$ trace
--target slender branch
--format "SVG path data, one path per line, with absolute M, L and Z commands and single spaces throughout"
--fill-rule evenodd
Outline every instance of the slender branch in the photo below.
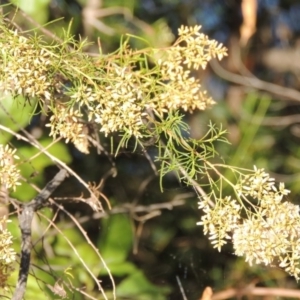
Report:
M 30 264 L 31 246 L 31 225 L 34 214 L 35 211 L 39 210 L 48 204 L 48 199 L 55 189 L 60 185 L 67 175 L 67 171 L 62 169 L 57 174 L 33 200 L 23 205 L 21 214 L 19 216 L 19 224 L 21 231 L 22 240 L 21 247 L 21 259 L 20 264 L 19 275 L 17 284 L 12 300 L 22 300 L 25 293 Z
M 300 119 L 300 114 L 296 114 L 287 116 L 271 117 L 266 117 L 261 121 L 261 125 L 265 126 L 284 127 L 292 125 L 298 123 Z M 257 119 L 255 118 L 252 119 L 253 124 L 255 122 L 256 124 Z
M 228 71 L 221 66 L 220 63 L 215 60 L 210 61 L 210 65 L 215 73 L 226 80 L 245 86 L 252 87 L 257 89 L 266 91 L 281 97 L 283 99 L 290 99 L 299 102 L 300 100 L 300 92 L 294 89 L 284 87 L 271 83 L 261 80 L 256 77 L 245 76 L 236 74 Z
M 65 210 L 63 206 L 58 204 L 50 199 L 50 202 L 55 205 L 69 217 L 77 227 L 84 237 L 87 242 L 94 251 L 99 258 L 103 266 L 107 272 L 112 284 L 113 290 L 113 300 L 117 299 L 116 298 L 116 286 L 112 275 L 105 261 L 101 255 L 99 251 L 93 243 L 88 236 L 87 232 L 85 231 L 76 218 L 70 213 L 66 210 Z M 59 228 L 53 223 L 53 227 L 64 237 L 70 246 L 74 251 L 75 254 L 79 259 L 82 263 L 82 264 L 94 280 L 102 294 L 105 300 L 106 299 L 107 300 L 107 297 L 100 283 L 101 281 L 97 280 L 96 276 L 92 273 L 91 269 L 87 266 L 85 262 L 76 250 L 76 249 L 73 245 L 65 236 Z M 45 216 L 42 217 L 46 218 Z
M 266 296 L 272 297 L 270 296 L 282 297 L 295 298 L 299 299 L 300 295 L 300 291 L 299 290 L 280 288 L 257 287 L 256 287 L 247 287 L 243 289 L 232 288 L 213 294 L 211 298 L 208 299 L 211 300 L 218 300 L 227 299 L 235 297 L 241 297 L 245 295 L 252 296 Z
M 183 300 L 187 300 L 187 298 L 184 291 L 183 287 L 180 280 L 179 276 L 176 276 L 176 279 L 181 293 Z
M 77 219 L 77 221 L 81 224 L 88 221 L 92 219 L 98 219 L 106 217 L 110 215 L 127 213 L 132 215 L 136 215 L 138 213 L 144 213 L 146 214 L 151 213 L 154 211 L 167 210 L 171 210 L 174 208 L 185 204 L 185 199 L 194 196 L 196 194 L 189 192 L 191 193 L 186 193 L 175 196 L 173 200 L 167 202 L 151 204 L 146 206 L 142 205 L 137 205 L 134 203 L 125 203 L 120 206 L 117 206 L 108 211 L 100 212 L 96 212 L 91 216 L 84 216 Z M 55 200 L 75 200 L 80 201 L 80 198 L 61 198 L 55 197 Z M 63 208 L 54 202 L 51 202 L 56 205 L 61 209 Z
M 28 143 L 39 150 L 52 160 L 55 163 L 62 168 L 68 171 L 68 173 L 75 177 L 89 192 L 91 195 L 92 199 L 97 199 L 96 195 L 92 192 L 87 183 L 71 168 L 66 164 L 55 156 L 46 151 L 44 147 L 34 139 L 34 137 L 25 130 L 23 130 L 21 126 L 15 122 L 14 123 L 18 125 L 19 130 L 21 130 L 27 137 L 24 136 L 15 132 L 7 127 L 0 124 L 0 130 L 2 130 L 11 134 L 17 138 L 18 140 L 22 140 Z M 102 206 L 102 205 L 99 201 L 99 206 L 101 211 L 103 211 Z
M 63 237 L 72 249 L 75 254 L 78 258 L 84 267 L 86 269 L 93 279 L 97 284 L 105 300 L 108 300 L 107 296 L 106 296 L 102 287 L 100 283 L 101 281 L 97 279 L 97 278 L 93 273 L 86 263 L 85 261 L 79 253 L 75 246 L 72 243 L 62 231 L 60 228 L 53 223 L 52 223 L 51 219 L 50 219 L 45 216 L 43 216 L 49 223 L 51 222 L 53 227 L 57 230 L 60 235 L 63 236 Z M 114 300 L 116 299 L 115 294 L 114 296 Z M 86 233 L 85 236 L 87 236 Z M 115 286 L 114 289 L 115 291 Z M 70 213 L 69 215 L 71 215 Z

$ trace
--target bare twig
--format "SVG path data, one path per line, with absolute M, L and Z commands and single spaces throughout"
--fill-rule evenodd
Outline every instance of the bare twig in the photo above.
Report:
M 300 114 L 295 114 L 293 115 L 286 116 L 272 117 L 267 117 L 262 120 L 261 123 L 264 126 L 284 127 L 295 124 L 300 122 Z M 254 117 L 253 122 L 256 122 L 256 118 L 255 119 Z
M 99 281 L 96 276 L 95 276 L 82 257 L 78 252 L 76 248 L 72 243 L 62 231 L 59 227 L 54 224 L 50 219 L 45 216 L 43 216 L 48 222 L 52 223 L 52 225 L 58 232 L 67 242 L 72 249 L 75 255 L 77 256 L 81 263 L 87 271 L 91 276 L 96 283 L 103 296 L 105 300 L 108 300 L 107 296 L 106 296 L 102 287 L 100 283 L 100 279 Z M 61 206 L 60 205 L 60 209 L 63 210 L 63 207 Z M 72 220 L 76 219 L 72 216 L 73 217 Z M 84 235 L 87 237 L 87 234 Z M 115 297 L 114 295 L 114 299 L 116 299 Z M 71 216 L 71 214 L 68 215 Z
M 188 300 L 186 296 L 182 285 L 180 280 L 179 276 L 176 276 L 176 279 L 181 293 L 183 298 L 183 300 Z
M 180 194 L 175 197 L 172 201 L 162 203 L 158 203 L 145 206 L 143 205 L 138 205 L 130 203 L 125 203 L 121 206 L 115 207 L 110 210 L 111 211 L 105 212 L 99 212 L 95 213 L 92 217 L 93 219 L 97 219 L 105 217 L 111 214 L 129 213 L 130 214 L 135 213 L 133 214 L 140 213 L 149 213 L 153 211 L 157 211 L 165 209 L 170 210 L 172 210 L 174 207 L 183 205 L 185 202 L 183 199 L 190 197 L 191 197 L 195 194 L 192 193 L 188 193 L 184 194 Z M 87 217 L 83 216 L 85 217 L 80 218 L 80 223 L 85 222 L 91 219 L 91 217 Z
M 69 174 L 73 176 L 89 191 L 92 198 L 96 200 L 97 198 L 91 190 L 86 182 L 75 172 L 62 161 L 57 158 L 56 156 L 52 155 L 47 151 L 45 149 L 39 142 L 34 139 L 34 137 L 20 127 L 19 130 L 21 130 L 28 138 L 22 135 L 15 132 L 7 127 L 0 124 L 0 130 L 2 130 L 11 134 L 17 138 L 18 140 L 22 140 L 28 143 L 38 149 L 47 156 L 55 163 L 62 168 L 68 171 Z M 102 205 L 99 201 L 99 207 L 101 211 L 103 210 Z
M 227 299 L 235 297 L 242 297 L 243 295 L 260 296 L 274 296 L 278 297 L 295 298 L 299 299 L 300 297 L 300 291 L 291 289 L 279 288 L 257 287 L 251 287 L 249 288 L 248 286 L 243 289 L 233 288 L 227 289 L 223 291 L 214 294 L 211 298 L 211 300 L 220 300 Z
M 114 280 L 110 271 L 105 261 L 98 250 L 88 236 L 87 232 L 86 232 L 75 217 L 66 210 L 65 210 L 63 206 L 58 204 L 50 198 L 50 202 L 53 204 L 66 214 L 70 218 L 80 231 L 89 245 L 90 245 L 93 250 L 99 258 L 106 271 L 107 271 L 113 287 L 113 299 L 116 299 L 116 288 Z M 79 259 L 85 268 L 94 280 L 105 299 L 107 299 L 107 298 L 101 285 L 99 280 L 98 280 L 84 261 L 80 256 L 76 249 L 69 240 L 66 239 L 69 244 L 72 248 Z M 61 230 L 53 223 L 53 225 L 56 229 L 59 232 L 66 238 L 63 234 Z
M 282 100 L 287 99 L 293 100 L 299 102 L 300 100 L 300 93 L 296 90 L 289 88 L 284 87 L 271 83 L 261 80 L 256 77 L 251 77 L 239 75 L 228 71 L 221 66 L 220 63 L 215 60 L 210 61 L 210 65 L 215 73 L 226 80 L 245 86 L 251 87 L 256 89 L 263 90 L 281 97 Z
M 106 270 L 111 280 L 113 288 L 113 299 L 116 299 L 116 289 L 113 277 L 106 263 L 99 252 L 99 251 L 92 242 L 88 236 L 87 233 L 80 224 L 78 219 L 71 214 L 61 205 L 57 204 L 53 199 L 49 198 L 50 205 L 55 205 L 59 210 L 64 212 L 72 221 L 77 227 L 83 235 L 87 242 L 91 247 L 99 258 L 103 266 Z M 57 227 L 54 222 L 55 218 L 54 216 L 51 220 L 44 215 L 39 213 L 40 216 L 48 221 L 48 227 L 42 235 L 43 237 L 50 226 L 54 227 L 56 232 L 58 231 L 65 238 L 66 238 L 67 242 L 73 250 L 76 249 L 69 239 L 68 241 L 61 229 Z M 101 285 L 100 282 L 94 275 L 88 266 L 84 262 L 77 251 L 74 251 L 75 254 L 83 264 L 84 267 L 87 271 L 92 277 L 103 295 L 104 299 L 108 299 L 107 298 Z M 36 191 L 40 192 L 39 188 L 33 184 L 31 185 Z M 75 287 L 71 287 L 75 290 L 81 293 L 83 293 L 81 290 Z M 13 200 L 15 205 L 18 205 L 20 202 L 16 200 Z M 94 298 L 89 295 L 90 299 L 96 299 Z M 36 240 L 35 244 L 38 242 Z
M 21 255 L 19 275 L 17 284 L 12 300 L 22 300 L 25 293 L 30 264 L 30 257 L 32 245 L 31 242 L 31 225 L 34 213 L 43 207 L 48 204 L 48 199 L 55 189 L 60 185 L 67 175 L 67 171 L 61 169 L 58 173 L 33 200 L 23 205 L 21 214 L 19 216 L 19 224 L 21 231 L 22 240 L 21 247 Z

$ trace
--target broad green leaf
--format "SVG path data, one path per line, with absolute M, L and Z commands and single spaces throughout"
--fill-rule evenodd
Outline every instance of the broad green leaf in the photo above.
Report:
M 50 0 L 11 0 L 12 3 L 18 6 L 24 11 L 32 17 L 39 23 L 41 24 L 46 22 L 48 17 L 48 6 L 50 2 Z
M 38 149 L 29 145 L 22 147 L 18 148 L 17 155 L 25 162 L 20 165 L 20 170 L 23 177 L 29 179 L 31 183 L 34 183 L 42 186 L 44 182 L 43 172 L 46 167 L 54 164 L 52 160 Z M 54 143 L 51 147 L 47 148 L 53 141 L 51 138 L 46 138 L 38 142 L 51 154 L 65 163 L 70 163 L 72 159 L 65 144 L 62 142 Z M 13 195 L 16 198 L 21 201 L 27 201 L 32 199 L 36 195 L 36 191 L 32 189 L 29 183 L 22 182 L 22 185 L 17 188 Z M 35 174 L 31 179 L 30 178 L 32 174 Z M 30 159 L 35 156 L 33 160 Z
M 170 292 L 170 289 L 167 287 L 158 287 L 152 284 L 145 276 L 141 271 L 138 271 L 124 279 L 117 287 L 117 297 L 128 297 L 129 299 L 142 300 L 162 300 L 166 299 L 166 294 Z
M 101 254 L 108 265 L 113 264 L 117 262 L 124 262 L 126 259 L 132 247 L 133 240 L 132 237 L 132 228 L 130 220 L 128 216 L 121 214 L 116 215 L 112 215 L 108 218 L 102 220 L 102 226 L 103 226 L 100 240 L 98 242 L 98 247 Z
M 138 270 L 136 266 L 132 263 L 128 261 L 124 261 L 126 262 L 120 262 L 112 263 L 108 264 L 109 269 L 112 275 L 115 276 L 122 276 L 134 273 L 135 272 Z M 106 271 L 103 267 L 101 271 L 101 275 L 107 275 L 107 269 Z
M 30 159 L 30 163 L 24 163 L 23 165 L 27 164 L 28 170 L 25 166 L 22 175 L 27 176 L 31 174 L 33 170 L 39 172 L 43 171 L 45 167 L 49 166 L 54 164 L 52 160 L 45 154 L 36 148 L 31 146 L 19 147 L 17 154 L 20 154 L 20 158 L 26 160 Z M 48 146 L 54 141 L 50 138 L 46 138 L 39 141 L 42 147 L 47 148 L 47 152 L 48 152 L 55 157 L 63 162 L 68 164 L 73 160 L 69 153 L 65 143 L 63 142 L 58 142 L 52 145 L 48 149 Z M 34 155 L 35 157 L 32 161 L 31 159 Z
M 19 129 L 24 127 L 30 123 L 30 119 L 32 115 L 34 108 L 34 103 L 29 104 L 21 97 L 14 99 L 10 96 L 7 97 L 1 100 L 0 117 L 0 123 L 6 127 L 13 131 L 18 131 Z M 5 144 L 11 140 L 12 135 L 1 130 L 0 133 L 0 144 Z

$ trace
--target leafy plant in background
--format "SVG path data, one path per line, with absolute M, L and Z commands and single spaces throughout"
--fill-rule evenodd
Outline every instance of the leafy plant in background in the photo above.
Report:
M 26 107 L 34 105 L 50 117 L 48 125 L 53 141 L 42 147 L 41 143 L 24 132 L 1 125 L 1 130 L 37 148 L 56 164 L 65 169 L 82 183 L 89 193 L 89 197 L 80 197 L 80 201 L 85 202 L 96 212 L 103 211 L 103 199 L 110 206 L 109 200 L 92 185 L 84 182 L 60 159 L 46 149 L 62 141 L 73 143 L 80 152 L 87 154 L 93 146 L 105 152 L 99 140 L 99 133 L 111 139 L 111 152 L 115 155 L 130 144 L 145 151 L 150 144 L 157 148 L 156 162 L 160 167 L 159 172 L 161 180 L 168 172 L 174 172 L 185 184 L 193 186 L 199 195 L 199 207 L 205 212 L 200 222 L 215 247 L 220 250 L 228 240 L 232 241 L 236 255 L 243 255 L 249 263 L 263 263 L 267 265 L 279 265 L 298 280 L 300 271 L 298 262 L 300 245 L 298 235 L 300 223 L 298 207 L 282 200 L 289 192 L 282 183 L 277 186 L 267 173 L 260 169 L 249 170 L 228 165 L 220 160 L 215 149 L 215 142 L 226 142 L 225 131 L 210 122 L 206 136 L 198 140 L 189 137 L 189 128 L 183 120 L 184 111 L 204 110 L 215 103 L 202 89 L 200 82 L 192 76 L 192 70 L 204 69 L 212 58 L 222 59 L 227 54 L 224 47 L 200 32 L 200 26 L 179 28 L 178 38 L 172 46 L 161 49 L 147 48 L 138 51 L 129 47 L 130 40 L 137 37 L 126 36 L 116 52 L 104 55 L 99 47 L 99 56 L 93 58 L 84 52 L 85 41 L 77 42 L 67 34 L 61 43 L 47 45 L 40 36 L 26 35 L 12 27 L 9 21 L 2 19 L 0 26 L 1 33 L 0 40 L 1 52 L 0 89 L 3 97 Z M 21 176 L 19 170 L 22 164 L 16 162 L 18 149 L 13 140 L 7 140 L 1 147 L 0 181 L 4 189 L 22 191 L 22 183 L 27 180 Z M 136 280 L 156 297 L 157 290 L 137 271 L 135 266 L 125 262 L 129 247 L 125 244 L 122 251 L 115 249 L 114 253 L 122 264 L 112 273 L 120 272 L 128 278 L 116 289 L 111 275 L 112 297 L 119 295 L 137 295 L 140 291 L 127 290 Z M 55 224 L 45 213 L 42 218 L 57 231 L 59 236 L 77 255 L 77 263 L 84 265 L 86 272 L 82 276 L 90 276 L 95 283 L 86 282 L 91 295 L 96 285 L 105 298 L 109 299 L 98 279 L 101 274 L 85 264 L 88 258 L 84 258 L 85 245 L 76 244 L 77 237 L 62 233 L 59 222 Z M 70 271 L 65 269 L 65 279 L 57 279 L 53 286 L 46 282 L 54 294 L 63 297 L 67 296 L 65 289 L 85 295 L 84 291 L 77 288 Z M 93 245 L 94 259 L 100 261 L 103 267 L 102 274 L 111 274 L 114 266 L 109 264 L 109 256 L 114 249 L 106 249 L 105 238 L 99 248 L 101 255 Z M 10 258 L 5 254 L 2 259 L 8 265 L 2 275 L 5 279 L 14 259 L 14 252 Z M 4 235 L 8 232 L 2 228 L 6 250 L 11 248 L 11 237 Z M 120 223 L 112 223 L 113 228 L 127 228 L 129 224 L 118 219 Z M 231 187 L 231 195 L 224 195 L 224 187 Z M 73 223 L 85 234 L 74 216 Z M 51 204 L 63 210 L 53 199 Z M 114 229 L 108 239 L 113 240 Z M 19 203 L 9 199 L 15 206 Z M 87 244 L 92 244 L 86 235 Z M 157 168 L 151 160 L 151 166 Z

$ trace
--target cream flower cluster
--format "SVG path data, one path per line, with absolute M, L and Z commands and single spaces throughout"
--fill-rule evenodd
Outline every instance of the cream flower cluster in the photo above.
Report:
M 55 112 L 50 119 L 50 123 L 46 125 L 51 128 L 50 136 L 56 137 L 60 136 L 66 139 L 66 144 L 70 141 L 75 145 L 77 149 L 84 153 L 88 153 L 88 148 L 89 144 L 88 139 L 88 130 L 84 123 L 82 119 L 83 114 L 78 110 L 69 109 L 63 105 L 57 104 Z
M 5 218 L 1 219 L 0 220 L 0 288 L 8 289 L 7 288 L 7 281 L 11 273 L 14 269 L 13 264 L 16 260 L 16 253 L 13 248 L 11 248 L 13 237 L 10 232 L 6 229 L 6 223 L 10 221 Z
M 98 125 L 100 131 L 106 135 L 116 132 L 126 132 L 128 136 L 142 137 L 149 120 L 148 114 L 150 110 L 161 117 L 166 113 L 180 109 L 192 111 L 196 109 L 204 110 L 215 102 L 202 89 L 200 82 L 195 78 L 191 76 L 191 69 L 205 68 L 209 60 L 214 57 L 221 58 L 226 55 L 226 48 L 199 32 L 200 26 L 180 28 L 178 40 L 172 46 L 162 49 L 150 49 L 134 51 L 125 45 L 121 47 L 119 52 L 98 58 L 99 62 L 81 52 L 82 47 L 74 48 L 72 52 L 68 52 L 66 45 L 45 46 L 39 39 L 21 36 L 17 31 L 8 30 L 2 22 L 0 29 L 3 33 L 0 39 L 0 90 L 2 94 L 22 95 L 29 99 L 34 97 L 53 114 L 50 121 L 51 132 L 52 136 L 60 136 L 74 143 L 78 149 L 86 153 L 88 152 L 88 143 L 83 137 L 85 127 L 80 122 L 90 122 Z M 158 52 L 163 59 L 157 61 L 155 56 Z M 67 88 L 65 82 L 69 83 Z
M 16 150 L 17 149 L 11 149 L 8 145 L 4 145 L 6 146 L 0 144 L 0 182 L 6 189 L 12 188 L 14 191 L 19 184 L 20 186 L 20 172 L 19 170 L 14 163 L 14 160 L 20 158 L 15 154 Z
M 253 172 L 248 175 L 242 175 L 238 183 L 235 188 L 242 205 L 235 200 L 229 198 L 219 199 L 212 209 L 209 204 L 209 199 L 205 199 L 199 202 L 199 208 L 203 209 L 204 215 L 198 225 L 203 225 L 205 234 L 209 233 L 210 237 L 215 248 L 219 249 L 229 240 L 231 240 L 234 248 L 235 254 L 239 256 L 244 256 L 247 262 L 257 264 L 262 263 L 266 265 L 275 265 L 283 268 L 297 279 L 300 279 L 300 223 L 299 206 L 283 201 L 283 197 L 289 193 L 282 182 L 276 187 L 274 179 L 270 177 L 263 169 L 258 169 L 255 167 Z
M 27 97 L 42 97 L 45 99 L 50 100 L 52 85 L 51 81 L 49 81 L 48 71 L 51 60 L 50 53 L 43 48 L 38 48 L 28 39 L 23 36 L 19 35 L 17 31 L 8 31 L 5 35 L 5 40 L 0 40 L 1 57 L 0 62 L 0 91 L 5 94 L 11 94 L 15 96 L 20 95 Z
M 182 25 L 178 32 L 179 37 L 174 46 L 169 48 L 164 51 L 163 59 L 158 59 L 158 64 L 161 69 L 161 78 L 168 83 L 165 87 L 165 91 L 158 95 L 157 99 L 161 106 L 174 110 L 181 108 L 187 111 L 187 110 L 192 111 L 196 109 L 203 110 L 215 103 L 202 89 L 200 82 L 196 78 L 191 76 L 190 71 L 192 69 L 198 70 L 200 67 L 204 70 L 211 59 L 216 57 L 220 60 L 227 55 L 226 48 L 222 45 L 213 40 L 211 40 L 205 35 L 200 32 L 201 26 L 189 27 Z

